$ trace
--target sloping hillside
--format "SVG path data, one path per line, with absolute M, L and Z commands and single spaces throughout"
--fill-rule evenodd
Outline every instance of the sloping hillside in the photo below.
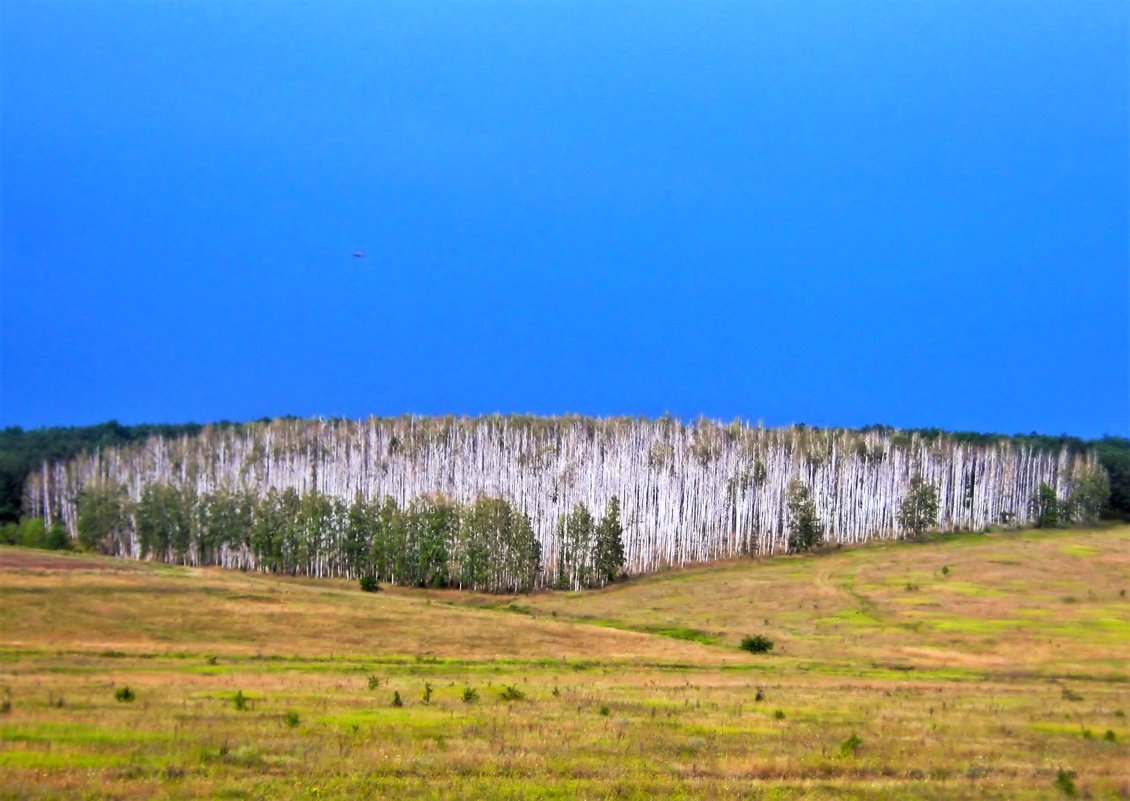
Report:
M 643 631 L 663 631 L 692 640 L 736 647 L 744 634 L 764 632 L 778 643 L 776 653 L 798 660 L 841 661 L 855 665 L 888 664 L 900 669 L 949 667 L 1007 671 L 1034 670 L 1052 675 L 1074 673 L 1126 675 L 1130 662 L 1130 526 L 1084 530 L 1037 531 L 951 536 L 927 543 L 884 542 L 808 556 L 773 557 L 752 564 L 739 560 L 642 577 L 591 592 L 542 594 L 510 600 L 535 613 Z M 479 597 L 478 603 L 499 603 Z
M 517 597 L 393 588 L 367 595 L 346 581 L 298 579 L 0 548 L 0 772 L 0 798 L 83 797 L 178 798 L 720 798 L 1045 799 L 1070 790 L 1097 798 L 1120 798 L 1130 789 L 1128 650 L 1130 527 L 962 536 L 928 544 L 886 543 L 810 556 L 727 563 L 661 574 L 583 593 L 546 592 Z M 746 634 L 762 634 L 776 644 L 768 654 L 748 654 L 736 646 Z

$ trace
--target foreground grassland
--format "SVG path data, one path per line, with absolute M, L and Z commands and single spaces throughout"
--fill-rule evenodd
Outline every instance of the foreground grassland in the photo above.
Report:
M 365 595 L 352 584 L 180 568 L 7 548 L 0 554 L 0 798 L 659 798 L 985 798 L 1130 798 L 1130 527 L 960 536 L 926 544 L 880 544 L 814 556 L 728 563 L 633 580 L 599 591 L 507 597 L 396 589 Z M 765 634 L 777 644 L 771 655 L 749 655 L 736 647 L 746 634 Z M 133 701 L 114 698 L 128 685 Z

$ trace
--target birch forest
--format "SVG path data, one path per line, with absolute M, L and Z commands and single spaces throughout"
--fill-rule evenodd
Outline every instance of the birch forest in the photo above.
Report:
M 479 418 L 410 417 L 356 421 L 284 419 L 208 428 L 176 438 L 158 437 L 42 465 L 24 483 L 24 513 L 61 526 L 85 546 L 116 555 L 181 563 L 318 576 L 374 576 L 388 582 L 504 591 L 595 586 L 616 577 L 738 556 L 782 553 L 790 548 L 789 492 L 803 484 L 825 544 L 909 536 L 899 510 L 912 486 L 932 486 L 937 498 L 936 531 L 981 531 L 993 526 L 1020 526 L 1032 522 L 1032 500 L 1043 487 L 1064 502 L 1102 472 L 1092 451 L 1046 448 L 1003 437 L 974 443 L 941 433 L 765 427 L 705 420 L 492 416 Z

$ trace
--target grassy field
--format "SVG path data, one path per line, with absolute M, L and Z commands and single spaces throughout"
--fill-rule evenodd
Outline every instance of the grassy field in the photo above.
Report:
M 1130 527 L 957 536 L 925 544 L 887 543 L 812 556 L 733 562 L 635 579 L 598 591 L 509 597 L 398 589 L 365 595 L 352 584 L 189 569 L 10 548 L 0 548 L 0 798 L 642 798 L 981 798 L 1130 797 Z M 743 635 L 772 638 L 774 651 L 754 656 L 737 648 Z

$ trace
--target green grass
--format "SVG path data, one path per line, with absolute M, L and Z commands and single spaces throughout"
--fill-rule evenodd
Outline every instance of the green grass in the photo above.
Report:
M 11 697 L 11 710 L 0 716 L 0 798 L 465 798 L 560 799 L 586 798 L 1041 799 L 1056 797 L 1057 770 L 1071 770 L 1080 797 L 1121 799 L 1130 794 L 1130 603 L 1118 592 L 1130 585 L 1130 527 L 949 537 L 927 544 L 887 543 L 810 556 L 731 562 L 637 578 L 598 591 L 507 597 L 390 588 L 378 594 L 363 594 L 352 582 L 312 581 L 79 557 L 80 568 L 25 569 L 21 549 L 0 548 L 0 698 Z M 739 650 L 741 639 L 754 633 L 773 639 L 774 652 L 754 655 Z M 133 703 L 118 703 L 113 692 L 126 684 L 137 694 Z M 502 700 L 507 686 L 521 691 L 522 700 Z M 243 712 L 232 703 L 237 692 L 250 700 Z M 425 681 L 434 688 L 429 705 L 422 701 Z

